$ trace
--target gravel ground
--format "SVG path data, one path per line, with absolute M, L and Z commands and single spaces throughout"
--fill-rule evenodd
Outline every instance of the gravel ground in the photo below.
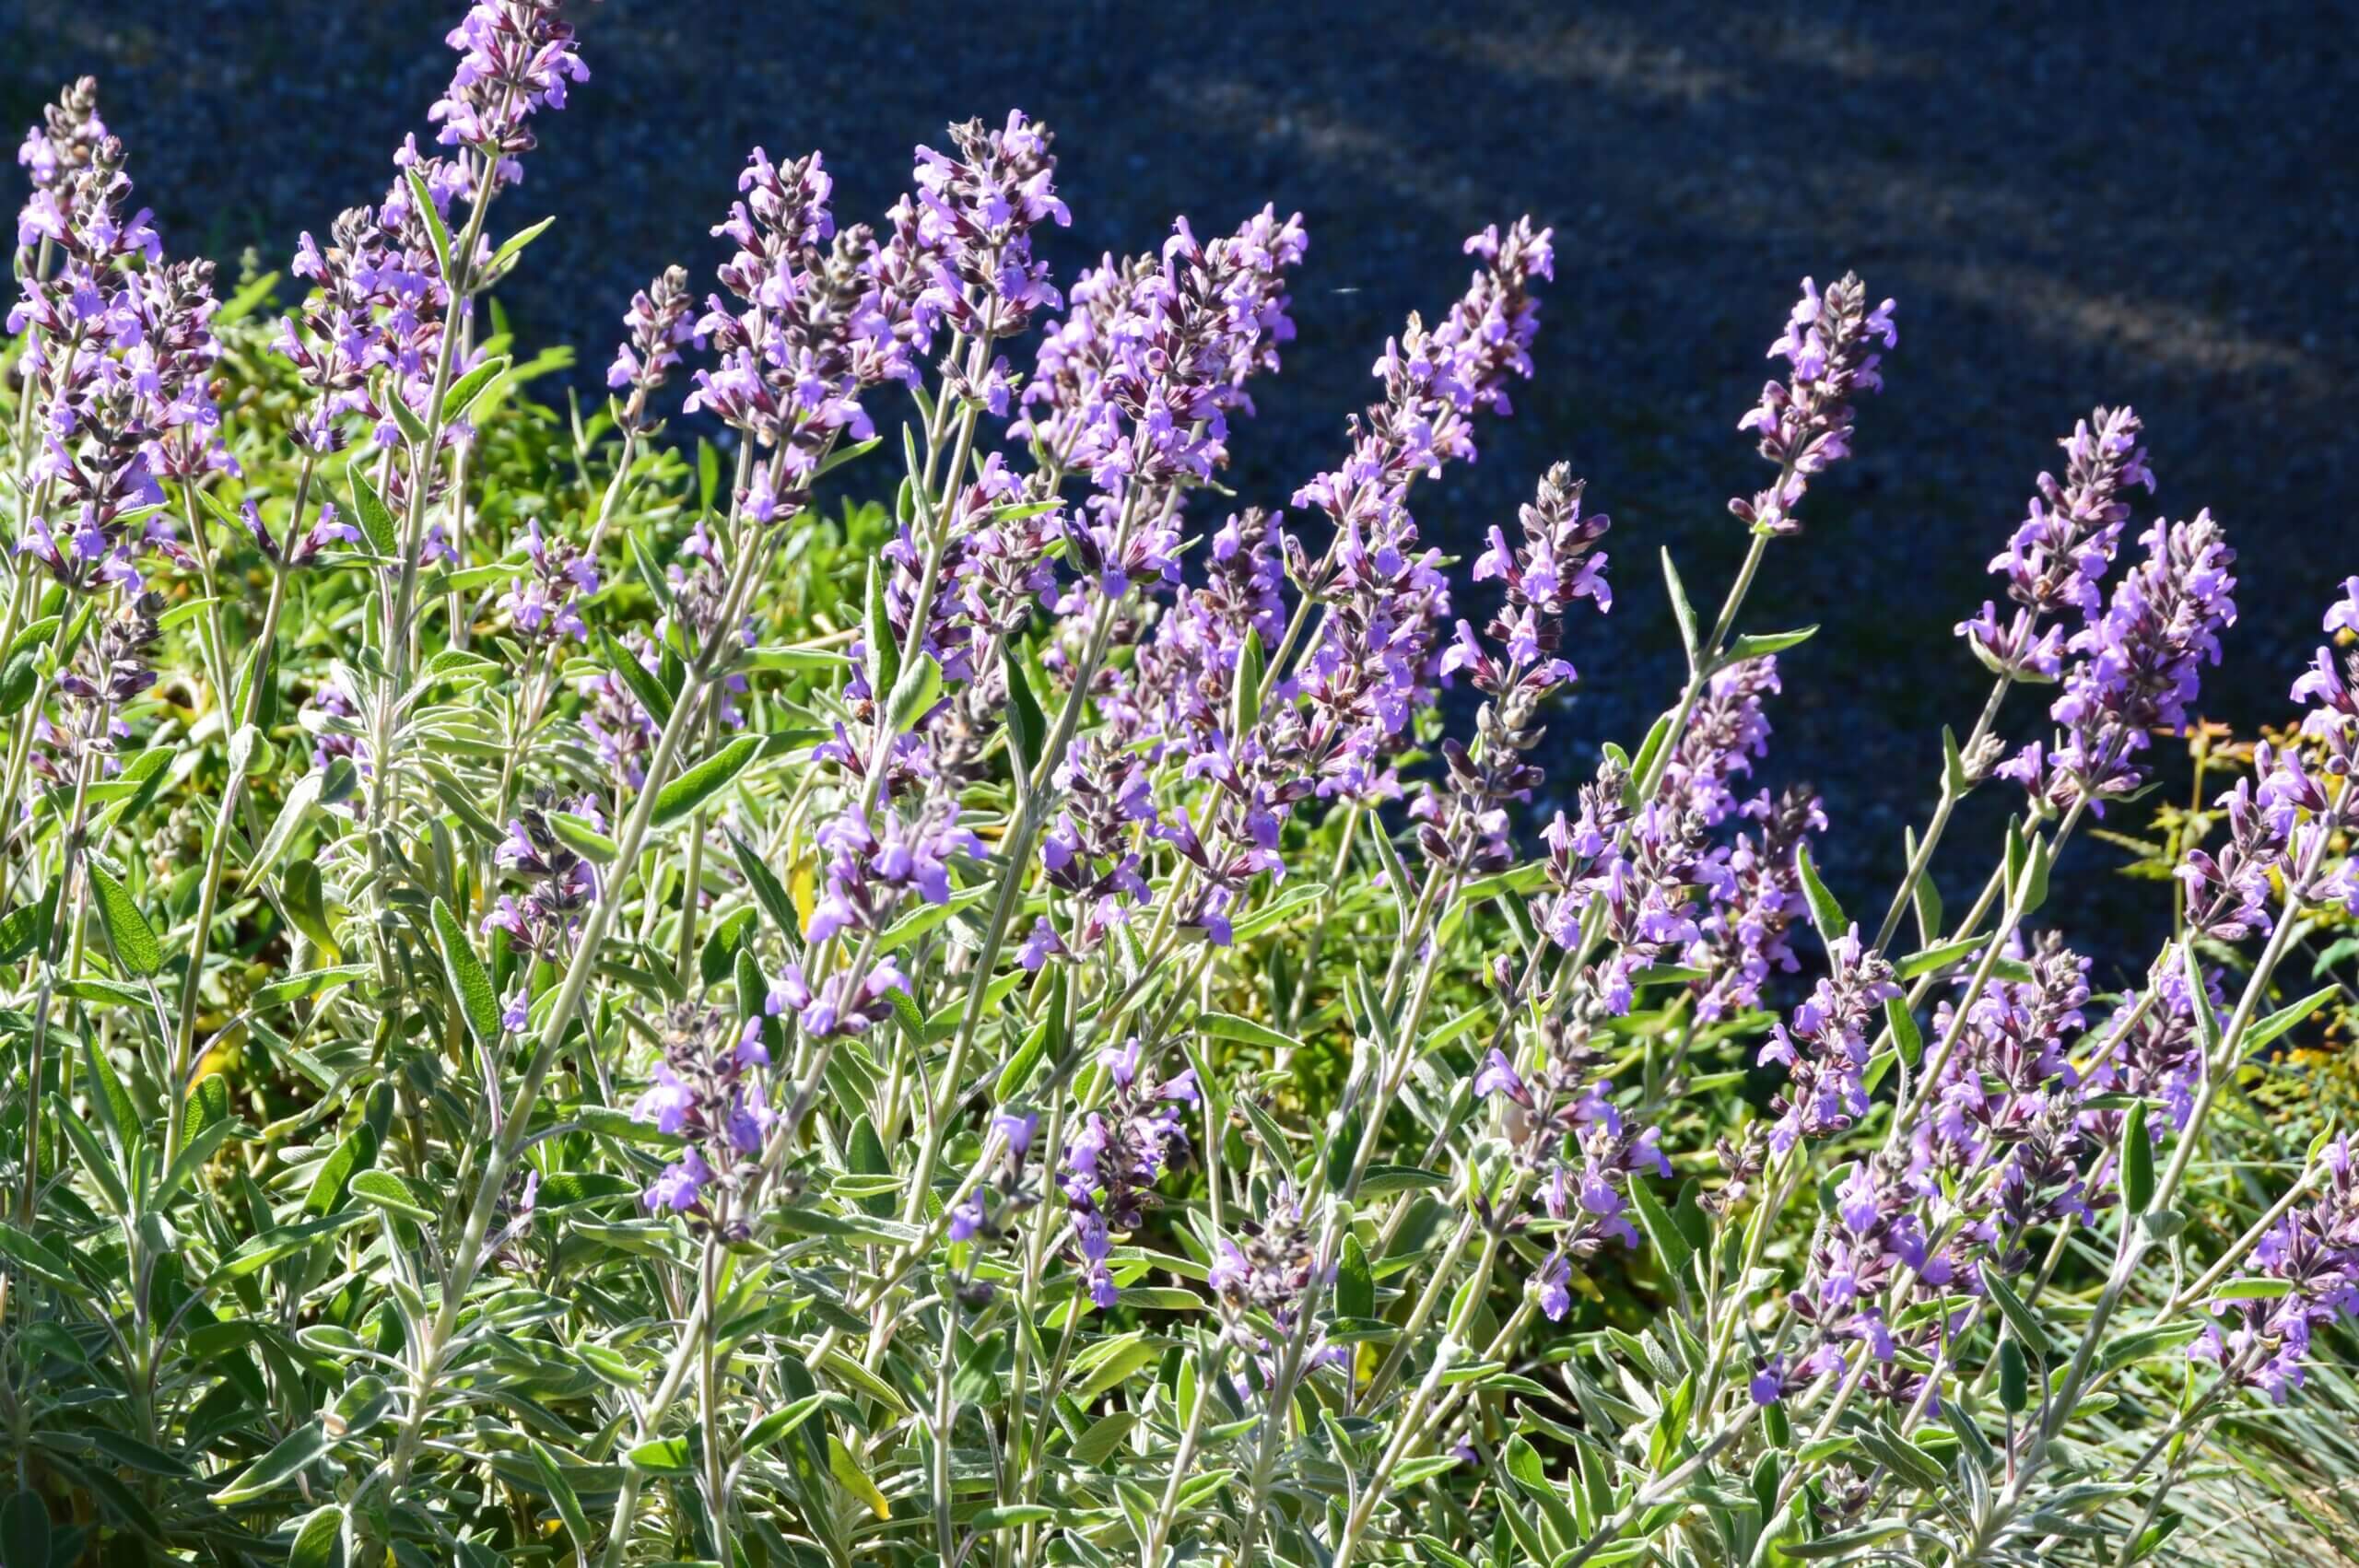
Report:
M 2095 402 L 2130 402 L 2146 416 L 2164 509 L 2214 508 L 2243 553 L 2243 617 L 2204 707 L 2244 725 L 2278 716 L 2333 582 L 2359 565 L 2345 495 L 2359 335 L 2358 163 L 2333 128 L 2359 117 L 2359 7 L 2332 4 L 1813 5 L 1360 3 L 1255 6 L 674 4 L 608 0 L 583 25 L 593 80 L 546 130 L 514 216 L 561 215 L 508 302 L 525 340 L 565 340 L 602 365 L 628 290 L 669 260 L 705 265 L 745 148 L 826 148 L 845 215 L 877 211 L 906 181 L 909 145 L 1015 103 L 1054 125 L 1074 224 L 1052 250 L 1062 267 L 1157 241 L 1176 211 L 1221 228 L 1267 200 L 1304 212 L 1313 246 L 1296 299 L 1302 336 L 1238 448 L 1239 488 L 1273 502 L 1332 455 L 1382 337 L 1410 308 L 1436 311 L 1464 281 L 1460 236 L 1526 209 L 1558 229 L 1559 275 L 1520 416 L 1419 509 L 1429 533 L 1462 543 L 1510 510 L 1548 461 L 1568 458 L 1614 518 L 1621 607 L 1576 636 L 1589 695 L 1557 727 L 1569 769 L 1604 736 L 1632 737 L 1677 676 L 1651 556 L 1668 544 L 1701 598 L 1743 548 L 1722 501 L 1760 476 L 1735 430 L 1798 277 L 1856 268 L 1901 304 L 1889 396 L 1864 407 L 1858 462 L 1814 497 L 1808 539 L 1772 555 L 1755 624 L 1825 623 L 1825 634 L 1791 656 L 1766 782 L 1809 769 L 1837 825 L 1833 879 L 1863 909 L 1897 872 L 1900 825 L 1922 814 L 1938 765 L 1938 725 L 1969 721 L 1985 682 L 1947 630 L 1988 592 L 1981 574 L 2071 422 Z M 90 70 L 170 243 L 283 263 L 296 233 L 382 187 L 386 156 L 448 76 L 439 38 L 456 5 L 227 0 L 0 0 L 0 107 L 23 123 L 60 79 Z M 2083 874 L 2056 913 L 2109 933 L 2090 945 L 2130 958 L 2159 899 Z M 2083 846 L 2084 872 L 2115 853 Z

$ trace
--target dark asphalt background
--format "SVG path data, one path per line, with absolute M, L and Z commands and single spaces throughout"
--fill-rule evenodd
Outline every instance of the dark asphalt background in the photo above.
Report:
M 1270 201 L 1304 212 L 1313 245 L 1295 297 L 1301 337 L 1234 446 L 1242 496 L 1274 505 L 1334 455 L 1383 337 L 1411 308 L 1436 315 L 1464 283 L 1463 234 L 1526 210 L 1556 228 L 1560 270 L 1516 420 L 1485 433 L 1482 461 L 1419 498 L 1427 534 L 1461 545 L 1511 512 L 1550 461 L 1568 459 L 1613 516 L 1617 610 L 1577 624 L 1570 649 L 1587 685 L 1551 741 L 1567 788 L 1605 737 L 1632 742 L 1679 673 L 1653 556 L 1670 544 L 1697 598 L 1716 597 L 1743 544 L 1723 502 L 1762 476 L 1734 422 L 1751 402 L 1799 277 L 1855 268 L 1901 304 L 1887 395 L 1863 406 L 1856 461 L 1813 495 L 1808 537 L 1774 552 L 1748 619 L 1756 630 L 1820 621 L 1821 638 L 1791 655 L 1764 781 L 1815 780 L 1836 825 L 1826 857 L 1838 893 L 1872 920 L 1935 782 L 1941 722 L 1969 723 L 1986 681 L 1949 632 L 1991 589 L 1984 575 L 2064 430 L 2095 402 L 2130 402 L 2145 415 L 2165 511 L 2213 508 L 2242 553 L 2242 617 L 2202 708 L 2243 726 L 2279 717 L 2335 581 L 2359 568 L 2348 489 L 2359 298 L 2353 254 L 2359 7 L 2292 4 L 1862 6 L 1845 3 L 1218 6 L 846 4 L 835 6 L 608 0 L 583 18 L 591 80 L 544 132 L 507 223 L 559 215 L 506 300 L 525 342 L 567 341 L 602 368 L 631 288 L 675 259 L 706 273 L 745 149 L 826 149 L 845 220 L 874 215 L 907 183 L 909 148 L 952 120 L 1022 107 L 1053 125 L 1074 227 L 1049 242 L 1062 275 L 1106 252 L 1152 247 L 1180 211 L 1209 233 Z M 295 0 L 0 0 L 0 108 L 23 124 L 62 79 L 92 71 L 169 244 L 283 266 L 297 233 L 382 190 L 389 152 L 447 78 L 453 3 L 298 4 Z M 2118 849 L 2077 845 L 2050 913 L 2111 965 L 2141 962 L 2167 905 L 2160 891 L 2106 874 Z M 1978 883 L 1995 837 L 1996 793 L 1958 832 L 1943 880 Z M 2020 738 L 2040 720 L 2021 695 L 2007 721 Z

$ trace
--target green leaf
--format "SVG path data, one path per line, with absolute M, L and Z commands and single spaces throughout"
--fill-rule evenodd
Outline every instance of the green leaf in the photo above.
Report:
M 289 1550 L 288 1568 L 344 1568 L 346 1558 L 344 1540 L 345 1515 L 341 1505 L 330 1504 L 307 1515 L 299 1526 Z
M 498 246 L 488 264 L 487 272 L 497 275 L 510 261 L 553 225 L 557 218 L 552 215 L 518 231 Z
M 1207 1011 L 1198 1014 L 1197 1027 L 1203 1034 L 1265 1047 L 1274 1050 L 1300 1053 L 1306 1049 L 1304 1043 L 1297 1037 L 1259 1022 L 1226 1012 Z
M 1344 1239 L 1332 1296 L 1336 1313 L 1343 1317 L 1369 1318 L 1376 1316 L 1375 1288 L 1367 1256 L 1356 1236 L 1347 1233 Z
M 0 1509 L 0 1568 L 49 1568 L 52 1539 L 52 1528 L 46 1504 L 41 1495 L 29 1490 L 19 1490 Z
M 250 998 L 251 1004 L 257 1012 L 294 1001 L 321 996 L 374 975 L 374 967 L 364 965 L 345 965 L 300 973 L 256 989 Z
M 400 548 L 399 532 L 394 518 L 387 505 L 357 464 L 348 474 L 352 502 L 360 528 L 374 554 L 390 558 L 398 558 Z
M 2123 1126 L 2121 1185 L 2127 1211 L 2132 1215 L 2142 1215 L 2153 1202 L 2155 1178 L 2154 1165 L 2153 1143 L 2147 1133 L 2147 1102 L 2142 1098 L 2131 1106 Z
M 937 704 L 943 687 L 940 665 L 931 654 L 921 653 L 903 669 L 891 692 L 887 706 L 887 725 L 894 734 L 908 733 Z
M 419 1223 L 430 1223 L 436 1217 L 434 1212 L 417 1197 L 405 1179 L 392 1171 L 371 1169 L 354 1174 L 349 1184 L 350 1194 L 356 1199 Z
M 462 419 L 496 380 L 507 370 L 511 361 L 508 356 L 494 356 L 464 375 L 446 392 L 442 411 L 445 424 Z
M 1261 719 L 1266 659 L 1258 631 L 1249 628 L 1239 650 L 1237 668 L 1233 673 L 1228 720 L 1230 737 L 1237 740 L 1254 731 Z
M 232 1122 L 223 1119 L 210 1122 L 201 1129 L 190 1133 L 149 1201 L 148 1207 L 159 1211 L 167 1209 L 178 1192 L 211 1157 L 233 1129 Z
M 2022 1346 L 2014 1338 L 2001 1339 L 1998 1351 L 1999 1393 L 2001 1408 L 2010 1413 L 2019 1415 L 2026 1409 L 2028 1401 L 2028 1372 Z
M 796 1431 L 827 1402 L 827 1395 L 814 1395 L 797 1399 L 786 1408 L 761 1418 L 746 1430 L 740 1441 L 740 1450 L 750 1454 L 779 1441 Z
M 1669 550 L 1666 545 L 1661 552 L 1661 564 L 1671 605 L 1691 671 L 1703 655 L 1696 614 Z
M 602 866 L 612 864 L 620 852 L 616 841 L 603 833 L 588 819 L 571 813 L 552 811 L 546 814 L 546 819 L 554 836 L 562 843 L 585 859 Z
M 755 895 L 781 935 L 792 937 L 799 934 L 801 926 L 789 892 L 753 846 L 733 832 L 727 834 L 734 857 Z
M 231 1482 L 212 1493 L 211 1500 L 219 1505 L 241 1502 L 268 1493 L 331 1454 L 336 1441 L 326 1434 L 323 1422 L 315 1419 L 294 1430 Z
M 474 949 L 464 929 L 444 901 L 438 897 L 433 902 L 431 915 L 448 981 L 468 1029 L 481 1047 L 496 1047 L 502 1036 L 501 1009 L 488 974 Z
M 881 699 L 898 684 L 899 649 L 892 633 L 885 596 L 882 569 L 877 559 L 872 556 L 869 566 L 863 611 L 863 649 L 866 682 L 872 699 Z
M 2013 1333 L 2028 1352 L 2044 1358 L 2051 1352 L 2051 1342 L 2046 1329 L 2027 1305 L 2002 1276 L 1986 1263 L 1979 1271 L 1990 1298 Z
M 1816 870 L 1809 847 L 1806 841 L 1797 848 L 1797 866 L 1812 912 L 1813 922 L 1824 942 L 1831 946 L 1848 934 L 1851 925 L 1839 904 L 1825 885 Z
M 1072 1457 L 1076 1464 L 1092 1469 L 1101 1466 L 1116 1452 L 1141 1417 L 1136 1410 L 1118 1410 L 1097 1420 L 1073 1443 Z
M 1363 1199 L 1375 1199 L 1408 1191 L 1441 1188 L 1449 1186 L 1450 1177 L 1443 1173 L 1408 1165 L 1379 1163 L 1370 1164 L 1364 1173 L 1359 1191 Z
M 438 263 L 440 275 L 446 284 L 456 284 L 452 273 L 452 250 L 450 233 L 440 210 L 432 199 L 432 193 L 420 169 L 415 163 L 405 170 L 418 216 L 426 228 Z
M 304 1211 L 315 1216 L 328 1216 L 343 1207 L 346 1189 L 355 1172 L 373 1166 L 378 1152 L 379 1135 L 365 1119 L 339 1143 L 319 1169 L 305 1199 Z
M 1978 952 L 1989 938 L 1986 936 L 1974 936 L 1942 943 L 1908 954 L 1895 964 L 1895 978 L 1906 981 L 1945 968 Z
M 1813 626 L 1778 633 L 1741 635 L 1733 640 L 1720 662 L 1720 667 L 1724 668 L 1751 660 L 1775 654 L 1800 645 L 1813 636 L 1819 627 Z
M 2248 1053 L 2259 1050 L 2283 1035 L 2337 996 L 2341 989 L 2336 985 L 2329 985 L 2270 1014 L 2248 1026 L 2239 1049 Z
M 0 965 L 12 965 L 49 939 L 58 887 L 53 882 L 38 901 L 19 906 L 0 919 Z
M 753 763 L 762 747 L 758 736 L 740 735 L 703 762 L 675 778 L 658 792 L 652 813 L 652 825 L 661 827 L 690 815 L 733 782 Z
M 1922 1036 L 1905 996 L 1897 995 L 1886 999 L 1884 1005 L 1885 1017 L 1902 1060 L 1913 1066 L 1920 1058 L 1923 1048 Z
M 327 1217 L 274 1228 L 251 1238 L 222 1262 L 218 1271 L 222 1278 L 233 1279 L 250 1275 L 366 1218 L 366 1211 L 348 1208 Z
M 1015 752 L 1020 771 L 1027 777 L 1038 767 L 1045 754 L 1049 731 L 1048 721 L 1032 689 L 1025 661 L 1011 648 L 1003 661 L 1008 690 L 1008 734 Z
M 641 705 L 659 726 L 668 721 L 674 705 L 671 693 L 654 674 L 609 634 L 602 630 L 598 635 L 600 649 L 610 669 L 624 681 Z
M 577 1492 L 563 1472 L 556 1454 L 536 1439 L 527 1438 L 526 1444 L 544 1487 L 549 1493 L 568 1533 L 585 1558 L 595 1547 L 591 1527 Z
M 92 861 L 87 868 L 101 919 L 120 965 L 129 974 L 139 978 L 153 976 L 162 969 L 163 954 L 156 934 L 127 889 L 104 869 Z
M 2204 1059 L 2208 1063 L 2218 1053 L 2221 1038 L 2221 1028 L 2200 956 L 2193 942 L 2181 943 L 2181 953 L 2188 990 L 2194 1011 Z
M 1684 1290 L 1684 1275 L 1695 1252 L 1670 1212 L 1663 1207 L 1646 1181 L 1633 1177 L 1626 1188 L 1636 1208 L 1640 1226 L 1661 1258 L 1666 1273 Z
M 2018 916 L 2027 916 L 2041 907 L 2047 900 L 2053 849 L 2046 835 L 2034 835 L 2029 837 L 2020 877 L 2012 887 L 2012 897 Z
M 685 1437 L 673 1437 L 640 1444 L 628 1450 L 623 1457 L 629 1467 L 643 1473 L 661 1475 L 686 1475 L 694 1473 L 695 1462 L 689 1441 Z
M 878 1519 L 888 1519 L 891 1515 L 890 1504 L 839 1438 L 830 1434 L 827 1440 L 828 1472 Z

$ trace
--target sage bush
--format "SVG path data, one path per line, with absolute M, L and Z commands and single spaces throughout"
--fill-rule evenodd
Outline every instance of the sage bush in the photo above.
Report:
M 1993 682 L 1945 755 L 1889 902 L 1847 914 L 1813 869 L 1830 821 L 1808 788 L 1757 784 L 1790 631 L 1751 630 L 1762 564 L 1794 551 L 1896 343 L 1894 309 L 1852 275 L 1802 288 L 1742 431 L 1761 462 L 1729 509 L 1750 551 L 1702 610 L 1661 556 L 1687 674 L 1653 727 L 1565 768 L 1574 662 L 1611 606 L 1604 515 L 1559 463 L 1460 569 L 1414 520 L 1532 374 L 1554 236 L 1526 218 L 1468 238 L 1468 287 L 1380 345 L 1367 403 L 1291 497 L 1234 497 L 1222 475 L 1287 341 L 1304 226 L 1271 209 L 1058 279 L 1032 239 L 1068 218 L 1048 129 L 1019 114 L 953 126 L 876 222 L 838 225 L 822 158 L 748 157 L 710 289 L 672 266 L 627 304 L 604 407 L 544 404 L 495 298 L 534 240 L 530 156 L 588 69 L 557 0 L 482 0 L 449 37 L 460 64 L 383 189 L 230 291 L 154 231 L 89 81 L 70 85 L 26 138 L 5 420 L 13 536 L 0 658 L 6 767 L 0 1377 L 14 1477 L 0 1525 L 4 1568 L 76 1563 L 1510 1564 L 2246 1561 L 2328 1550 L 2331 1515 L 2288 1488 L 2240 1518 L 2233 1470 L 2315 1381 L 2349 1410 L 2338 1325 L 2359 1300 L 2359 1173 L 2317 1103 L 2257 1093 L 2340 989 L 2282 995 L 2292 952 L 2348 963 L 2359 660 L 2328 646 L 2227 794 L 2165 825 L 2177 934 L 2119 994 L 2040 915 L 2075 843 L 2147 790 L 2234 618 L 2236 556 L 2210 514 L 2140 523 L 2144 432 L 2126 407 L 2079 420 L 1995 560 L 1991 603 L 1937 607 Z M 1955 807 L 1978 790 L 2020 797 L 2002 843 L 1949 843 Z M 1943 846 L 1989 868 L 1967 908 L 1945 909 L 1930 871 Z M 2359 631 L 2359 578 L 2322 616 L 2331 644 Z

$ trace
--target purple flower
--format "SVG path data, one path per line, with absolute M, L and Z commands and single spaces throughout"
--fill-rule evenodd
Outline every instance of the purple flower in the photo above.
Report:
M 1881 391 L 1877 343 L 1889 349 L 1896 345 L 1892 299 L 1869 310 L 1862 281 L 1848 273 L 1821 294 L 1809 277 L 1783 335 L 1771 345 L 1768 357 L 1787 358 L 1790 371 L 1786 382 L 1768 381 L 1758 405 L 1740 422 L 1740 429 L 1758 433 L 1761 456 L 1780 468 L 1778 482 L 1748 500 L 1731 500 L 1731 511 L 1759 532 L 1790 534 L 1801 528 L 1792 511 L 1805 493 L 1809 478 L 1848 454 L 1853 415 L 1848 400 L 1852 392 Z
M 2049 804 L 2062 807 L 2086 796 L 2101 813 L 2105 800 L 2136 790 L 2145 777 L 2135 760 L 2155 732 L 2183 733 L 2203 664 L 2219 662 L 2218 633 L 2236 619 L 2234 554 L 2206 510 L 2189 522 L 2157 522 L 2140 538 L 2148 556 L 2118 583 L 2102 616 L 2092 619 L 2065 645 L 2076 657 L 2049 711 L 2063 733 L 2046 753 L 2029 746 L 2003 771 Z
M 2063 635 L 2059 627 L 2040 627 L 2041 619 L 2077 610 L 2085 619 L 2101 613 L 2100 582 L 2108 568 L 2130 509 L 2121 495 L 2131 485 L 2154 490 L 2154 476 L 2139 439 L 2142 427 L 2131 409 L 2098 407 L 2060 442 L 2070 456 L 2065 482 L 2041 473 L 2027 517 L 1989 568 L 2007 579 L 2007 594 L 2018 607 L 2003 627 L 1992 605 L 1957 628 L 1986 665 L 2014 679 L 2056 680 L 2060 671 Z
M 1802 1137 L 1818 1137 L 1844 1129 L 1868 1110 L 1864 1079 L 1871 1033 L 1885 999 L 1900 995 L 1890 965 L 1880 954 L 1865 949 L 1855 927 L 1831 945 L 1832 974 L 1819 981 L 1811 997 L 1795 1009 L 1788 1022 L 1772 1024 L 1770 1042 L 1758 1053 L 1760 1064 L 1787 1066 L 1790 1082 L 1771 1102 L 1778 1113 L 1770 1141 L 1781 1154 Z
M 745 1050 L 745 1031 L 719 1009 L 680 1004 L 663 1019 L 663 1058 L 655 1068 L 653 1084 L 631 1106 L 632 1117 L 689 1142 L 679 1162 L 665 1169 L 643 1197 L 650 1211 L 685 1211 L 699 1204 L 703 1188 L 716 1183 L 734 1190 L 738 1168 L 757 1157 L 772 1118 L 761 1082 L 748 1071 L 768 1065 L 767 1052 Z

